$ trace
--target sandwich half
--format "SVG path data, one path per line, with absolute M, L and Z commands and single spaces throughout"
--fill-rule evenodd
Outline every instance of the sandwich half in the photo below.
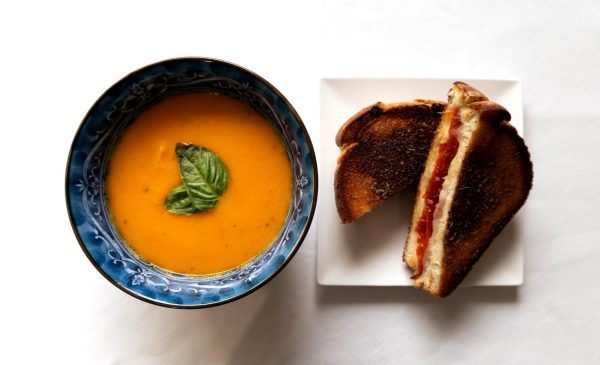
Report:
M 379 102 L 363 109 L 348 120 L 339 130 L 336 137 L 336 143 L 342 150 L 338 159 L 334 180 L 334 187 L 336 206 L 342 223 L 350 223 L 358 219 L 394 195 L 410 186 L 417 184 L 422 173 L 429 149 L 446 103 L 427 100 L 416 100 L 412 102 L 386 104 Z
M 415 286 L 422 288 L 433 295 L 443 297 L 453 292 L 496 237 L 525 202 L 532 185 L 532 165 L 526 145 L 513 126 L 509 124 L 511 117 L 508 111 L 500 105 L 489 101 L 487 97 L 469 85 L 457 81 L 448 93 L 449 100 L 433 140 L 420 182 L 414 208 L 411 226 L 404 250 L 404 261 L 414 272 Z

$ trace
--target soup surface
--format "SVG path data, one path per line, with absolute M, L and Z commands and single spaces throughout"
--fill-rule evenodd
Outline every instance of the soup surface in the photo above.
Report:
M 108 171 L 106 191 L 114 224 L 123 238 L 139 256 L 156 265 L 174 272 L 189 274 L 213 274 L 240 266 L 267 248 L 279 232 L 287 215 L 291 199 L 291 169 L 283 143 L 271 125 L 248 105 L 227 96 L 210 93 L 188 93 L 170 97 L 148 108 L 125 130 L 113 151 Z M 166 197 L 181 181 L 175 147 L 177 142 L 187 143 L 205 146 L 220 157 L 229 170 L 229 186 L 214 209 L 187 216 L 171 213 L 162 206 Z

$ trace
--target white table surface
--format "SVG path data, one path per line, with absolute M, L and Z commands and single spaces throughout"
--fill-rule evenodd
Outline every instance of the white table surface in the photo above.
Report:
M 2 341 L 0 363 L 129 364 L 474 364 L 600 364 L 600 183 L 600 1 L 529 1 L 438 1 L 329 1 L 318 4 L 304 1 L 188 2 L 102 2 L 16 1 L 0 4 L 0 102 L 2 113 L 0 128 L 2 278 L 0 326 Z M 279 276 L 257 292 L 232 304 L 204 310 L 171 310 L 141 302 L 116 289 L 95 270 L 80 249 L 69 224 L 64 201 L 64 173 L 69 146 L 78 125 L 96 98 L 119 78 L 147 63 L 178 56 L 211 56 L 241 64 L 268 79 L 283 92 L 300 113 L 314 141 L 319 141 L 319 79 L 326 76 L 516 78 L 523 80 L 526 139 L 534 162 L 535 184 L 527 204 L 519 213 L 523 224 L 519 232 L 525 240 L 525 284 L 517 288 L 463 288 L 443 301 L 411 288 L 319 287 L 316 282 L 316 229 L 312 229 L 295 258 Z

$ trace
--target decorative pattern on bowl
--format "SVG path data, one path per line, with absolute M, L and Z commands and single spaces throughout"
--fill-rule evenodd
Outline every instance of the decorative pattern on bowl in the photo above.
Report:
M 259 76 L 243 68 L 220 60 L 201 58 L 183 58 L 160 62 L 131 73 L 107 90 L 88 112 L 75 136 L 69 156 L 66 177 L 66 194 L 68 211 L 74 231 L 85 253 L 100 272 L 115 285 L 135 297 L 160 305 L 183 308 L 195 308 L 221 304 L 246 295 L 264 284 L 281 270 L 293 256 L 307 233 L 315 210 L 317 187 L 317 171 L 314 151 L 308 134 L 301 120 L 289 102 L 270 84 Z M 146 262 L 135 254 L 122 240 L 110 219 L 104 188 L 104 180 L 111 150 L 122 132 L 141 110 L 169 95 L 198 90 L 211 90 L 223 93 L 246 102 L 270 121 L 281 136 L 288 153 L 294 179 L 292 200 L 286 221 L 278 236 L 268 249 L 241 267 L 213 276 L 193 276 L 169 272 Z

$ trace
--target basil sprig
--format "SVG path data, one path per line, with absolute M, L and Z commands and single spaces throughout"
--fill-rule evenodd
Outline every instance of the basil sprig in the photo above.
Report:
M 223 194 L 226 190 L 228 186 L 228 172 L 227 168 L 221 159 L 214 153 L 202 146 L 190 144 L 177 143 L 175 151 L 178 159 L 179 165 L 180 175 L 182 179 L 182 184 L 174 188 L 165 199 L 164 206 L 170 213 L 189 215 L 214 208 Z

